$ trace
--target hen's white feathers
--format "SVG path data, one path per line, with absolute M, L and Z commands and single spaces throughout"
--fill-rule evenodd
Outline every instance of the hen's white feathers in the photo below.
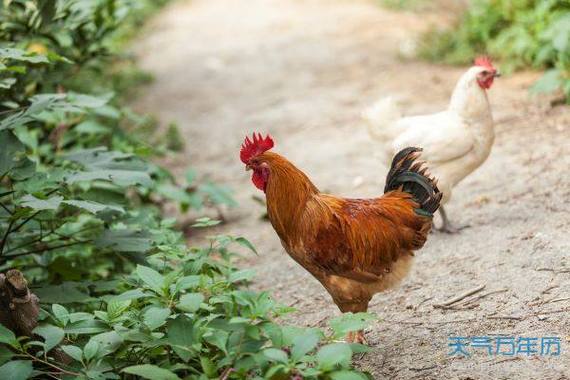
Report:
M 473 66 L 459 80 L 452 95 L 448 108 L 442 112 L 426 115 L 403 117 L 395 101 L 391 98 L 385 98 L 378 101 L 362 114 L 368 124 L 371 137 L 383 142 L 384 152 L 387 159 L 403 148 L 410 146 L 423 148 L 422 158 L 426 160 L 432 172 L 438 179 L 438 185 L 444 194 L 443 202 L 449 201 L 453 187 L 483 163 L 489 155 L 494 139 L 493 120 L 486 92 L 477 83 L 477 74 L 483 70 L 480 66 Z

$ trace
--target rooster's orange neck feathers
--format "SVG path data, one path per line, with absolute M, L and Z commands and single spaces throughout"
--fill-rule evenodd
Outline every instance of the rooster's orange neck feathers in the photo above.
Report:
M 263 153 L 263 160 L 269 164 L 270 172 L 266 190 L 266 196 L 268 215 L 276 231 L 281 238 L 297 230 L 301 215 L 305 208 L 307 201 L 319 192 L 317 188 L 306 175 L 285 158 L 277 154 L 271 152 Z

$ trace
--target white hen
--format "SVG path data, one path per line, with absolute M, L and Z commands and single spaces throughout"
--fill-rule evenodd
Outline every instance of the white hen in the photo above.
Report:
M 422 158 L 426 160 L 432 173 L 438 180 L 438 186 L 443 193 L 442 205 L 451 199 L 453 187 L 482 164 L 489 156 L 494 140 L 494 128 L 492 115 L 486 92 L 491 86 L 495 77 L 500 76 L 487 57 L 475 59 L 475 64 L 460 78 L 453 92 L 448 108 L 442 112 L 426 115 L 403 117 L 392 98 L 381 99 L 362 114 L 368 122 L 370 135 L 383 142 L 387 157 L 392 157 L 395 153 L 406 147 L 411 146 L 423 148 Z M 442 231 L 455 232 L 459 230 L 451 226 L 443 206 L 439 208 L 443 220 Z

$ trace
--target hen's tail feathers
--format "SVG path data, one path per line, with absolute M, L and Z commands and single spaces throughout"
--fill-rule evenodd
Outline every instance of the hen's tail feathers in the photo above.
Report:
M 418 214 L 431 217 L 439 207 L 442 195 L 437 186 L 437 181 L 429 173 L 424 161 L 416 161 L 421 154 L 422 148 L 408 147 L 403 149 L 394 156 L 390 170 L 387 176 L 384 192 L 395 190 L 401 190 L 412 195 L 414 199 L 420 206 L 416 211 Z
M 394 138 L 396 134 L 391 124 L 401 117 L 401 113 L 395 101 L 390 96 L 379 100 L 371 106 L 363 111 L 361 116 L 367 123 L 369 135 L 373 138 L 384 142 Z

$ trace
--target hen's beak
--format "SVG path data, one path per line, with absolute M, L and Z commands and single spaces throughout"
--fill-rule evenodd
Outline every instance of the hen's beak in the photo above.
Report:
M 501 73 L 498 71 L 496 71 L 493 76 L 495 78 L 501 77 Z

